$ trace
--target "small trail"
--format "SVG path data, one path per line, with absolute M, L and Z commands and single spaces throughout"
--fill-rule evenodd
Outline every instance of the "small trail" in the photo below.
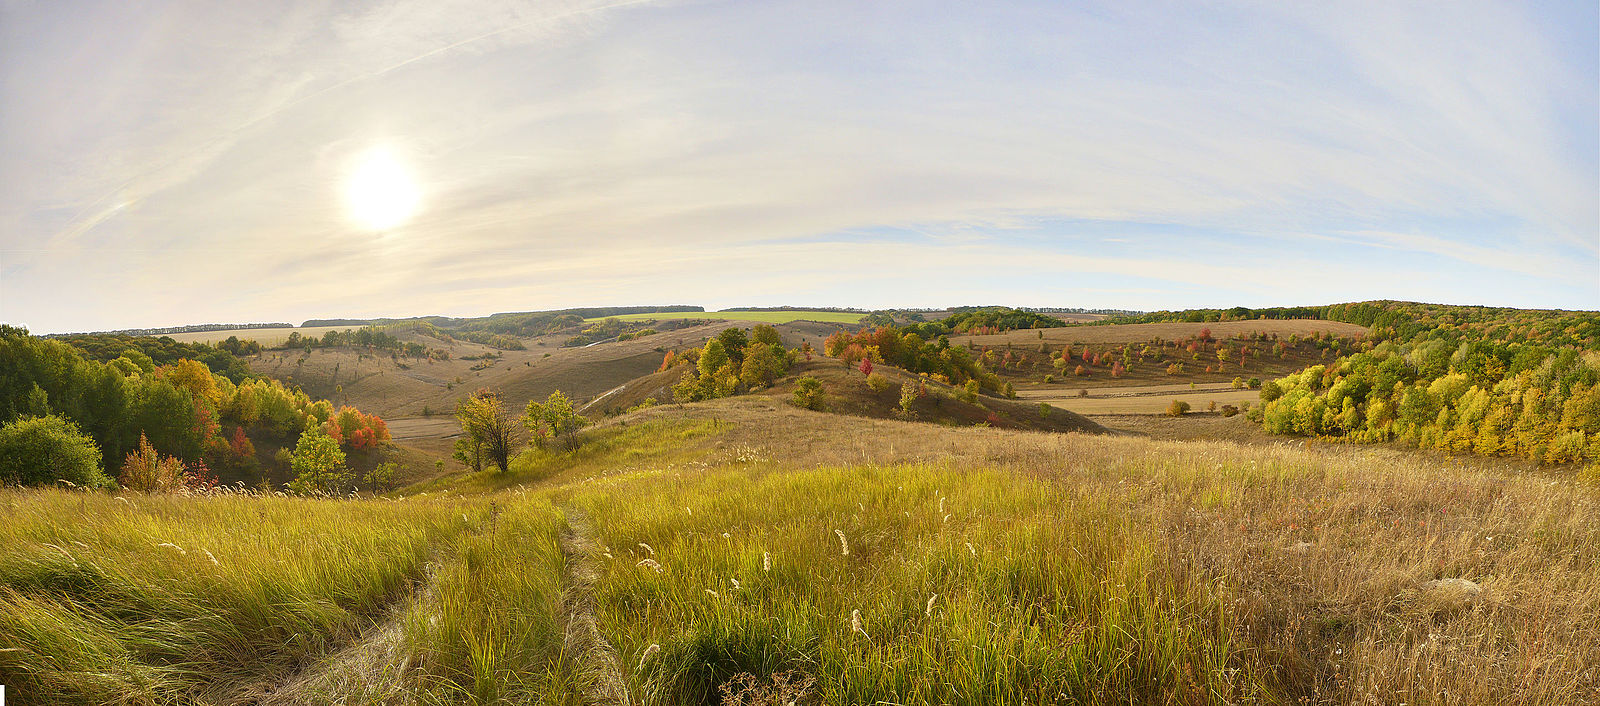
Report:
M 565 558 L 565 579 L 567 586 L 562 602 L 566 623 L 564 640 L 566 651 L 576 656 L 585 703 L 600 706 L 625 706 L 632 703 L 622 673 L 617 652 L 599 629 L 594 590 L 599 574 L 593 527 L 584 511 L 573 508 L 563 508 L 568 525 L 560 537 L 560 546 Z
M 404 679 L 415 663 L 405 635 L 404 621 L 407 608 L 415 601 L 426 602 L 431 600 L 439 564 L 436 557 L 426 565 L 423 576 L 412 580 L 408 588 L 387 604 L 378 619 L 342 648 L 307 664 L 284 679 L 249 684 L 235 690 L 219 703 L 260 705 L 319 704 L 353 702 L 360 703 L 409 704 L 416 703 Z

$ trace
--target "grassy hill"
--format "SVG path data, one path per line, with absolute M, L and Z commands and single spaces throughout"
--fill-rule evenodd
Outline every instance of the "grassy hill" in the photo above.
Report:
M 1380 448 L 1251 446 L 924 424 L 805 411 L 780 401 L 775 393 L 648 408 L 606 420 L 573 451 L 525 451 L 509 473 L 454 474 L 390 499 L 328 500 L 261 497 L 116 497 L 56 490 L 0 490 L 11 519 L 0 533 L 0 678 L 21 703 L 240 701 L 268 694 L 307 701 L 388 699 L 404 693 L 419 701 L 593 701 L 622 693 L 649 703 L 721 703 L 724 687 L 783 684 L 803 703 L 1170 702 L 1350 703 L 1376 699 L 1422 703 L 1580 703 L 1595 697 L 1600 650 L 1600 508 L 1592 489 L 1555 477 L 1511 475 L 1467 459 L 1447 465 Z

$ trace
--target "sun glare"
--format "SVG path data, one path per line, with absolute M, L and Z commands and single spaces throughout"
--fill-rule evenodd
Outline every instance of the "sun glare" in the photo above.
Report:
M 363 228 L 376 231 L 390 230 L 406 223 L 416 212 L 419 201 L 419 191 L 415 179 L 408 166 L 387 147 L 375 147 L 358 156 L 346 177 L 344 192 L 346 213 L 353 222 Z

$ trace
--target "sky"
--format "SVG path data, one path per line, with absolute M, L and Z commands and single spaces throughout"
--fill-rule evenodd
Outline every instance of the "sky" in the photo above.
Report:
M 1600 309 L 1600 11 L 1594 2 L 1015 2 L 440 0 L 233 3 L 0 0 L 0 320 L 41 333 L 337 317 L 452 315 L 616 305 L 931 307 L 978 304 L 1135 309 L 1300 305 L 1384 299 L 1539 308 Z

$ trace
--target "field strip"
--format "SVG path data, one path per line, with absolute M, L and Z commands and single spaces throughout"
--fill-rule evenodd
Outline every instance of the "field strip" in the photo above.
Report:
M 585 703 L 603 706 L 624 706 L 632 703 L 621 671 L 618 654 L 599 629 L 593 588 L 599 577 L 592 526 L 583 510 L 564 508 L 567 526 L 560 536 L 560 544 L 565 560 L 567 586 L 562 602 L 566 623 L 564 639 L 566 652 L 576 657 L 580 672 L 576 675 L 581 684 Z

